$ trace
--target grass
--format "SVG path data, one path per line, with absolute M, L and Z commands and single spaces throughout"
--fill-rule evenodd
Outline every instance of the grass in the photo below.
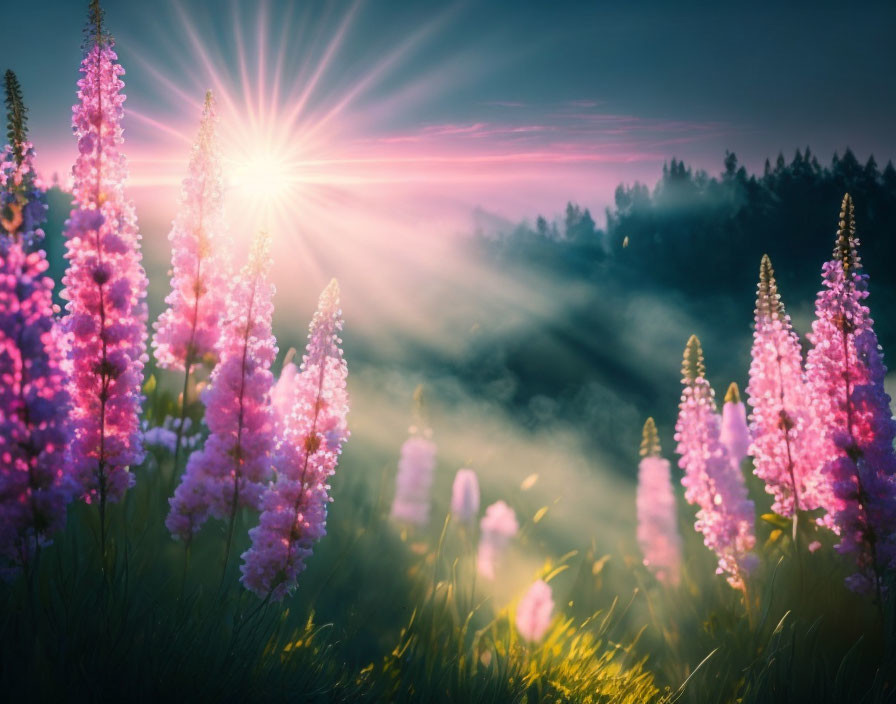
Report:
M 238 514 L 226 576 L 221 580 L 226 525 L 211 522 L 196 538 L 189 554 L 164 529 L 172 458 L 152 453 L 137 471 L 138 481 L 122 503 L 110 507 L 107 557 L 100 560 L 97 507 L 73 503 L 66 530 L 42 551 L 33 577 L 0 587 L 0 688 L 7 701 L 201 701 L 584 702 L 630 704 L 648 702 L 790 702 L 883 704 L 896 701 L 892 598 L 881 607 L 843 587 L 847 566 L 822 534 L 823 548 L 796 561 L 789 533 L 773 516 L 759 522 L 762 566 L 749 584 L 755 600 L 753 621 L 747 618 L 741 596 L 714 574 L 714 559 L 691 528 L 692 515 L 681 509 L 686 559 L 679 588 L 663 589 L 642 567 L 629 538 L 608 554 L 593 543 L 565 547 L 526 577 L 547 579 L 554 589 L 555 617 L 547 636 L 536 645 L 522 640 L 513 624 L 517 593 L 474 579 L 474 535 L 449 521 L 415 533 L 401 530 L 387 520 L 393 469 L 367 466 L 374 453 L 356 438 L 336 477 L 329 533 L 317 548 L 295 594 L 281 604 L 263 602 L 238 585 L 239 554 L 248 546 L 247 532 L 257 518 L 244 511 Z M 174 407 L 169 395 L 153 390 L 147 414 L 154 424 Z M 522 551 L 543 540 L 542 523 L 523 517 Z M 750 487 L 760 508 L 769 503 L 755 484 Z M 625 525 L 618 534 L 630 536 L 634 527 Z

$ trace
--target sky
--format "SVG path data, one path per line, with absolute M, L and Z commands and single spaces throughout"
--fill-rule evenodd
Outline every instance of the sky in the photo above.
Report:
M 409 378 L 417 354 L 428 349 L 432 359 L 463 360 L 485 330 L 519 336 L 542 329 L 587 298 L 579 287 L 530 272 L 497 270 L 471 256 L 461 241 L 479 225 L 505 229 L 538 216 L 561 217 L 568 200 L 590 208 L 599 224 L 618 184 L 655 183 L 671 157 L 717 174 L 728 149 L 752 170 L 761 170 L 764 160 L 810 146 L 823 162 L 849 145 L 863 162 L 872 152 L 881 166 L 896 155 L 892 131 L 895 116 L 896 2 L 621 2 L 591 2 L 500 0 L 445 3 L 366 0 L 305 2 L 229 0 L 104 0 L 106 23 L 126 72 L 125 152 L 131 170 L 127 192 L 136 203 L 149 288 L 151 319 L 157 317 L 168 289 L 169 231 L 207 88 L 215 94 L 227 182 L 228 231 L 237 253 L 260 228 L 273 232 L 276 332 L 281 353 L 301 343 L 319 293 L 332 276 L 340 279 L 358 418 L 379 422 L 389 393 L 403 418 L 410 389 L 419 381 L 436 388 L 435 397 L 460 399 L 458 428 L 476 428 L 485 438 L 468 456 L 485 464 L 490 436 L 507 433 L 481 419 L 499 417 L 491 405 L 480 413 L 446 372 L 443 379 Z M 1 69 L 12 68 L 21 80 L 40 171 L 66 182 L 77 152 L 71 126 L 87 1 L 20 2 L 0 44 Z M 699 324 L 675 300 L 626 297 L 631 327 L 617 334 L 640 365 L 662 382 L 677 384 L 677 359 L 665 355 Z M 640 425 L 636 408 L 604 391 L 594 396 L 595 417 L 578 429 Z M 543 458 L 546 465 L 592 466 L 594 459 Z M 517 428 L 510 444 L 530 451 L 530 431 Z M 580 495 L 583 511 L 594 511 L 591 494 Z M 520 462 L 514 471 L 537 471 Z
M 235 2 L 227 0 L 163 0 L 151 3 L 109 0 L 103 4 L 127 74 L 128 114 L 124 124 L 135 188 L 178 183 L 205 87 L 228 93 L 234 102 L 222 119 L 232 123 L 235 159 L 258 148 L 258 134 L 279 131 L 263 148 L 280 153 L 295 145 L 296 180 L 337 185 L 353 181 L 408 192 L 408 200 L 424 195 L 457 212 L 477 206 L 511 220 L 560 213 L 569 198 L 602 213 L 618 182 L 655 181 L 663 162 L 674 156 L 716 173 L 729 148 L 750 168 L 759 169 L 764 159 L 810 145 L 823 160 L 850 145 L 862 160 L 873 152 L 881 164 L 895 155 L 891 131 L 896 105 L 892 71 L 896 63 L 896 4 L 804 2 L 460 2 Z M 31 130 L 45 170 L 66 174 L 75 151 L 69 123 L 86 2 L 46 0 L 17 7 L 17 20 L 28 32 L 7 32 L 0 55 L 19 76 L 31 111 Z
M 456 292 L 477 276 L 494 308 L 534 306 L 536 318 L 552 314 L 530 295 L 545 285 L 510 280 L 499 272 L 481 271 L 457 242 L 480 226 L 496 232 L 540 215 L 560 218 L 569 200 L 591 209 L 599 225 L 619 183 L 655 183 L 671 157 L 718 174 L 727 148 L 755 171 L 767 158 L 808 146 L 824 161 L 849 145 L 863 161 L 873 152 L 880 165 L 896 155 L 891 130 L 896 109 L 892 69 L 896 64 L 896 3 L 628 2 L 395 2 L 384 0 L 313 2 L 210 0 L 105 0 L 106 24 L 126 72 L 124 131 L 130 174 L 128 193 L 136 202 L 147 269 L 163 275 L 170 257 L 167 238 L 207 88 L 215 94 L 225 166 L 229 230 L 238 251 L 259 228 L 272 231 L 280 316 L 301 319 L 331 276 L 340 277 L 356 331 L 387 347 L 389 325 L 443 350 L 458 343 L 444 321 L 479 309 L 483 301 L 443 300 L 437 316 L 419 303 L 437 286 Z M 70 130 L 87 2 L 45 0 L 16 7 L 17 31 L 6 31 L 0 54 L 22 83 L 39 170 L 66 183 L 77 150 Z M 150 287 L 150 306 L 157 313 L 165 292 L 162 283 Z

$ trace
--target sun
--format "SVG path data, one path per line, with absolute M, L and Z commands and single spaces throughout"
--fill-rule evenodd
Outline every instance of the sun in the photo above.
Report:
M 251 211 L 262 214 L 269 218 L 296 196 L 299 184 L 301 179 L 299 165 L 289 157 L 287 150 L 265 145 L 253 145 L 225 158 L 225 178 L 229 196 Z

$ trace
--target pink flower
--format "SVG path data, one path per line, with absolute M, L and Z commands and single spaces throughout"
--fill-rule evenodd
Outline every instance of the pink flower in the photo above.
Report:
M 188 541 L 210 515 L 232 522 L 238 508 L 247 507 L 260 511 L 262 494 L 272 473 L 272 453 L 275 446 L 275 426 L 270 397 L 273 381 L 270 366 L 277 353 L 276 342 L 271 332 L 273 286 L 269 280 L 270 261 L 268 237 L 260 233 L 254 240 L 249 260 L 232 287 L 220 340 L 220 358 L 201 397 L 206 407 L 205 421 L 210 433 L 203 448 L 190 456 L 180 484 L 170 502 L 172 508 L 165 524 L 175 537 Z
M 642 458 L 639 464 L 637 497 L 636 501 L 638 522 L 637 539 L 644 558 L 644 565 L 664 584 L 675 586 L 680 582 L 681 540 L 677 525 L 676 501 L 671 481 L 669 462 L 661 457 L 661 450 L 655 424 L 652 418 L 648 418 L 644 426 L 641 452 Z
M 0 157 L 0 345 L 0 574 L 11 576 L 32 562 L 39 547 L 64 526 L 66 506 L 74 490 L 63 461 L 68 435 L 66 419 L 68 398 L 61 363 L 62 352 L 51 297 L 53 282 L 44 273 L 48 267 L 44 251 L 28 253 L 28 249 L 41 240 L 46 207 L 44 193 L 33 167 L 34 151 L 26 136 L 25 112 L 18 80 L 10 70 L 5 75 L 10 142 Z
M 165 300 L 168 307 L 154 324 L 155 332 L 152 343 L 159 366 L 166 369 L 187 371 L 198 362 L 216 360 L 218 342 L 229 280 L 225 258 L 222 213 L 222 181 L 220 159 L 215 132 L 216 119 L 214 102 L 210 90 L 206 95 L 198 138 L 193 148 L 186 177 L 183 182 L 179 209 L 169 236 L 172 247 L 171 291 Z
M 68 449 L 68 464 L 86 502 L 99 501 L 102 511 L 106 501 L 118 501 L 134 481 L 128 467 L 139 464 L 143 457 L 139 421 L 142 400 L 141 387 L 145 354 L 147 310 L 145 301 L 147 281 L 141 262 L 138 233 L 133 205 L 125 196 L 126 164 L 120 149 L 123 143 L 121 125 L 125 96 L 121 93 L 123 69 L 117 62 L 112 40 L 98 26 L 81 65 L 77 106 L 73 109 L 73 125 L 80 151 L 73 170 L 75 203 L 65 230 L 69 267 L 63 281 L 68 314 L 64 321 L 69 352 L 72 440 Z
M 485 516 L 480 520 L 480 539 L 477 555 L 477 568 L 480 574 L 489 579 L 494 579 L 496 575 L 496 569 L 511 540 L 519 532 L 519 526 L 514 510 L 503 501 L 498 501 L 486 508 Z
M 346 389 L 347 367 L 342 354 L 339 335 L 343 325 L 338 284 L 334 279 L 323 292 L 310 326 L 309 337 L 300 373 L 291 377 L 292 388 L 283 389 L 282 408 L 286 414 L 281 421 L 282 438 L 275 456 L 276 480 L 264 493 L 259 525 L 249 531 L 253 546 L 243 554 L 242 583 L 259 596 L 279 601 L 295 588 L 297 576 L 305 568 L 305 561 L 311 554 L 313 544 L 326 534 L 327 507 L 330 500 L 328 479 L 334 473 L 344 443 L 349 435 L 346 421 L 349 405 Z
M 722 411 L 720 433 L 720 440 L 725 447 L 734 465 L 739 470 L 744 458 L 748 456 L 751 443 L 750 431 L 747 424 L 746 409 L 740 398 L 739 391 L 737 384 L 732 382 L 729 387 L 725 397 Z
M 551 587 L 540 578 L 529 589 L 520 601 L 516 610 L 516 627 L 524 639 L 530 642 L 538 642 L 544 637 L 551 623 L 554 604 Z
M 675 438 L 678 443 L 679 465 L 685 472 L 682 483 L 685 487 L 685 499 L 698 507 L 695 528 L 704 535 L 704 543 L 717 554 L 719 562 L 717 574 L 728 574 L 727 581 L 735 588 L 744 589 L 744 579 L 757 564 L 756 558 L 751 552 L 755 545 L 754 523 L 755 513 L 753 502 L 749 500 L 743 476 L 732 460 L 720 439 L 720 419 L 716 411 L 714 393 L 706 380 L 701 346 L 696 336 L 691 336 L 685 350 L 683 369 L 683 391 Z
M 863 271 L 857 249 L 853 202 L 848 194 L 844 197 L 833 259 L 823 265 L 823 287 L 816 298 L 816 316 L 810 337 L 813 346 L 807 357 L 807 381 L 810 405 L 821 433 L 819 457 L 831 491 L 827 512 L 840 533 L 839 552 L 855 554 L 857 573 L 847 580 L 850 587 L 861 592 L 881 592 L 886 572 L 896 566 L 896 455 L 893 444 L 896 427 L 890 409 L 890 398 L 884 390 L 885 367 L 868 308 L 863 302 L 868 295 L 868 277 Z
M 47 264 L 43 251 L 25 254 L 19 241 L 10 245 L 5 256 L 0 256 L 0 563 L 18 567 L 29 564 L 39 546 L 48 543 L 51 536 L 64 527 L 66 507 L 76 489 L 65 467 L 64 454 L 68 436 L 65 379 L 60 364 L 60 351 L 53 331 L 52 280 L 44 274 Z
M 477 476 L 474 470 L 462 468 L 457 471 L 452 487 L 451 510 L 455 520 L 464 523 L 471 523 L 478 514 L 480 503 L 480 494 Z
M 396 491 L 391 510 L 391 517 L 396 520 L 424 527 L 429 522 L 430 502 L 430 495 L 436 463 L 436 444 L 425 434 L 429 432 L 424 430 L 424 434 L 415 434 L 408 438 L 402 446 L 396 479 Z
M 0 196 L 4 209 L 12 213 L 10 220 L 4 217 L 0 234 L 0 573 L 9 575 L 31 564 L 39 547 L 49 542 L 52 535 L 64 527 L 66 507 L 75 489 L 64 465 L 64 453 L 68 437 L 67 421 L 68 403 L 51 295 L 54 282 L 45 274 L 48 267 L 44 251 L 27 253 L 27 248 L 39 240 L 46 206 L 33 171 L 34 150 L 25 139 L 24 109 L 15 75 L 7 71 L 6 84 L 13 143 L 4 149 L 0 166 Z
M 825 489 L 817 455 L 818 434 L 807 398 L 800 343 L 781 302 L 770 260 L 766 254 L 761 261 L 749 384 L 747 390 L 752 409 L 751 418 L 753 438 L 754 473 L 765 482 L 767 492 L 774 497 L 772 510 L 782 516 L 793 516 L 795 511 L 810 511 L 825 505 Z

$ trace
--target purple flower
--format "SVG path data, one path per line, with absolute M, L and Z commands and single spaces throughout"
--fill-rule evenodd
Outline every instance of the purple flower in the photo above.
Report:
M 755 545 L 755 511 L 753 502 L 749 500 L 743 476 L 732 460 L 720 439 L 720 419 L 716 411 L 714 393 L 706 379 L 701 346 L 696 336 L 691 336 L 685 350 L 683 368 L 683 390 L 675 438 L 678 443 L 679 465 L 685 472 L 682 482 L 686 500 L 698 507 L 695 528 L 704 535 L 704 543 L 718 555 L 717 574 L 728 574 L 727 581 L 735 588 L 744 590 L 746 577 L 758 562 L 752 551 Z
M 264 493 L 259 525 L 249 531 L 253 546 L 243 554 L 242 583 L 260 597 L 279 601 L 295 588 L 297 577 L 311 553 L 313 544 L 326 534 L 327 505 L 330 501 L 328 480 L 335 470 L 343 445 L 349 434 L 346 422 L 349 405 L 346 389 L 347 367 L 342 354 L 339 335 L 343 325 L 337 282 L 333 280 L 321 295 L 317 310 L 310 324 L 309 337 L 300 372 L 281 377 L 280 408 L 284 415 L 280 420 L 281 440 L 275 455 L 276 479 Z
M 748 389 L 753 439 L 754 473 L 765 482 L 767 492 L 775 498 L 771 508 L 781 516 L 793 516 L 796 510 L 808 511 L 827 505 L 826 492 L 818 456 L 818 430 L 806 399 L 807 392 L 802 365 L 801 345 L 781 301 L 771 263 L 767 256 L 762 257 L 755 317 L 755 327 Z
M 73 128 L 82 148 L 73 170 L 75 205 L 65 229 L 68 265 L 62 296 L 69 300 L 64 324 L 68 337 L 73 439 L 68 448 L 68 464 L 86 502 L 118 501 L 134 480 L 129 468 L 140 463 L 143 457 L 139 419 L 142 401 L 141 386 L 145 354 L 147 310 L 145 300 L 147 281 L 141 262 L 138 233 L 133 205 L 125 196 L 126 164 L 121 151 L 123 140 L 120 124 L 124 99 L 122 73 L 110 38 L 92 43 L 82 61 L 77 104 L 73 111 Z M 111 235 L 121 244 L 109 250 L 105 245 Z
M 273 379 L 270 368 L 277 351 L 275 339 L 272 334 L 273 286 L 269 281 L 270 259 L 267 235 L 259 234 L 255 239 L 249 260 L 231 289 L 224 326 L 221 332 L 220 358 L 201 397 L 206 407 L 205 421 L 210 433 L 203 448 L 190 456 L 185 471 L 170 503 L 171 509 L 166 524 L 173 536 L 188 541 L 210 515 L 220 519 L 232 521 L 238 508 L 245 507 L 261 510 L 261 498 L 272 472 L 272 455 L 276 442 L 274 417 L 270 402 Z
M 456 521 L 464 523 L 471 523 L 477 517 L 480 505 L 480 491 L 477 476 L 474 470 L 462 468 L 456 474 L 452 487 L 451 511 Z
M 187 176 L 183 182 L 180 206 L 169 236 L 172 246 L 171 291 L 165 300 L 168 307 L 154 324 L 155 332 L 152 343 L 159 366 L 163 368 L 182 371 L 198 362 L 215 360 L 229 278 L 222 246 L 224 242 L 222 183 L 220 156 L 215 133 L 216 116 L 214 102 L 210 90 L 206 97 L 198 138 L 191 155 Z
M 402 445 L 396 478 L 396 490 L 391 509 L 391 516 L 394 520 L 424 527 L 429 521 L 430 506 L 431 498 L 430 494 L 436 465 L 436 446 L 429 436 L 432 432 L 427 429 L 421 434 L 413 434 Z
M 808 352 L 806 369 L 809 403 L 820 432 L 818 460 L 829 487 L 828 515 L 840 536 L 838 551 L 854 555 L 858 572 L 846 582 L 856 591 L 873 592 L 882 590 L 885 574 L 896 566 L 896 455 L 893 444 L 896 428 L 890 409 L 890 398 L 884 390 L 886 371 L 868 307 L 863 302 L 868 295 L 868 277 L 863 271 L 857 248 L 853 202 L 847 193 L 843 201 L 834 256 L 822 268 L 823 286 L 816 299 L 816 317 L 809 337 L 814 347 Z
M 552 619 L 554 604 L 551 587 L 540 578 L 529 589 L 520 601 L 516 610 L 516 624 L 518 630 L 525 640 L 535 643 L 541 640 L 547 632 Z
M 480 520 L 480 540 L 477 553 L 477 571 L 488 579 L 493 580 L 496 575 L 496 570 L 511 540 L 519 532 L 519 525 L 515 513 L 512 508 L 503 501 L 497 501 L 486 509 L 484 517 Z
M 736 467 L 739 471 L 742 461 L 748 456 L 752 440 L 747 422 L 745 405 L 740 399 L 739 390 L 736 383 L 732 382 L 727 391 L 723 404 L 720 429 L 720 440 L 728 452 L 729 456 Z
M 678 530 L 675 495 L 672 487 L 669 461 L 661 457 L 661 447 L 653 418 L 648 418 L 644 425 L 641 452 L 642 458 L 639 464 L 637 496 L 636 500 L 638 524 L 637 537 L 644 559 L 644 564 L 661 583 L 676 586 L 680 580 L 681 550 L 681 537 Z
M 61 366 L 62 351 L 52 303 L 53 282 L 45 273 L 48 267 L 44 251 L 28 252 L 41 238 L 46 207 L 45 195 L 33 169 L 34 150 L 27 138 L 20 89 L 15 75 L 9 70 L 6 75 L 10 144 L 5 147 L 0 158 L 0 342 L 0 573 L 10 576 L 31 565 L 40 546 L 48 543 L 52 535 L 64 526 L 66 507 L 74 490 L 63 459 L 68 436 L 66 379 Z
M 64 526 L 67 505 L 75 490 L 64 463 L 64 452 L 68 440 L 67 413 L 68 396 L 60 363 L 61 354 L 52 311 L 52 280 L 44 274 L 47 264 L 43 251 L 24 254 L 21 242 L 14 242 L 0 258 L 0 367 L 0 563 L 7 571 L 29 564 L 39 546 L 48 543 L 51 536 Z

